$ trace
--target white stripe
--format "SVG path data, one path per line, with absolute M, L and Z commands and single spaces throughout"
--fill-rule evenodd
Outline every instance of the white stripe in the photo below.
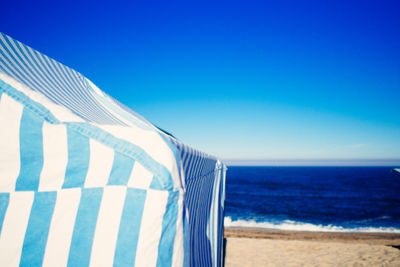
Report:
M 113 266 L 114 256 L 122 212 L 124 205 L 126 193 L 126 187 L 118 186 L 109 186 L 104 188 L 103 198 L 102 199 L 97 222 L 91 254 L 90 266 Z
M 181 189 L 179 196 L 178 205 L 178 210 L 176 224 L 176 233 L 172 258 L 172 266 L 183 266 L 184 254 L 184 246 L 183 225 L 183 215 L 182 217 L 183 209 L 183 205 L 184 193 Z
M 160 164 L 164 165 L 171 174 L 174 180 L 174 189 L 180 188 L 179 173 L 176 161 L 175 156 L 172 151 L 162 137 L 156 132 L 152 130 L 145 130 L 140 128 L 133 125 L 130 127 L 126 127 L 115 125 L 105 125 L 93 124 L 108 132 L 118 138 L 122 139 L 138 146 L 142 149 L 151 157 Z
M 112 168 L 114 157 L 114 150 L 111 148 L 93 139 L 90 139 L 90 158 L 88 171 L 84 187 L 102 187 L 106 185 Z
M 43 150 L 44 160 L 43 167 L 40 178 L 39 187 L 39 191 L 55 191 L 61 189 L 62 185 L 64 181 L 66 168 L 68 160 L 67 130 L 65 125 L 53 125 L 44 121 L 43 128 Z
M 16 182 L 20 169 L 20 143 L 19 139 L 20 123 L 23 111 L 23 105 L 19 103 L 4 93 L 2 93 L 0 101 L 0 125 L 2 125 L 2 129 L 0 131 L 0 171 L 1 175 L 0 184 L 0 192 L 9 192 L 14 190 Z
M 54 266 L 67 266 L 70 246 L 72 238 L 75 221 L 80 201 L 81 193 L 81 188 L 72 188 L 61 190 L 57 193 L 57 198 L 51 223 L 50 225 L 48 238 L 43 262 L 43 266 L 53 267 Z
M 217 256 L 218 250 L 217 252 L 218 238 L 218 224 L 219 204 L 218 199 L 219 201 L 219 195 L 221 180 L 221 174 L 222 170 L 218 168 L 218 163 L 217 161 L 215 168 L 214 183 L 212 197 L 212 201 L 209 213 L 209 220 L 207 223 L 207 235 L 210 241 L 212 257 L 213 265 L 216 265 Z
M 149 171 L 141 164 L 137 161 L 135 161 L 127 186 L 142 189 L 147 189 L 149 188 L 152 181 L 154 175 Z
M 26 191 L 22 191 L 20 192 L 14 192 L 10 194 L 9 206 L 8 207 L 3 224 L 2 232 L 0 238 L 0 266 L 17 266 L 19 265 L 24 239 L 34 197 L 34 192 Z
M 161 236 L 162 228 L 162 224 L 164 213 L 165 213 L 168 196 L 168 192 L 166 191 L 153 190 L 149 189 L 147 192 L 142 218 L 140 231 L 139 235 L 137 248 L 135 262 L 135 266 L 156 266 L 158 254 L 158 247 Z

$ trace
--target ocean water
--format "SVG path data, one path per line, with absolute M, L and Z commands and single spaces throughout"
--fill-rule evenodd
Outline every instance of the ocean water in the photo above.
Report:
M 272 229 L 312 231 L 351 232 L 385 232 L 400 233 L 400 175 L 391 172 L 392 167 L 228 167 L 226 182 L 225 218 L 225 226 L 232 227 L 252 227 Z

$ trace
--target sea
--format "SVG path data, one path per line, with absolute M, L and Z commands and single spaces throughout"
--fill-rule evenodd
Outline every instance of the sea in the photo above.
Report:
M 400 233 L 400 174 L 391 172 L 393 167 L 248 167 L 230 166 L 227 171 L 226 182 L 225 216 L 224 223 L 226 227 L 247 227 L 282 230 L 340 232 L 377 232 Z

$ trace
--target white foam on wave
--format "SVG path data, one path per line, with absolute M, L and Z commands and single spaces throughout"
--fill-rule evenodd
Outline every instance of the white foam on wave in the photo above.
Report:
M 365 227 L 345 228 L 341 226 L 329 225 L 317 225 L 309 223 L 299 222 L 289 220 L 285 220 L 281 222 L 277 223 L 267 222 L 257 222 L 254 220 L 240 220 L 242 219 L 232 221 L 231 217 L 224 217 L 224 226 L 227 227 L 257 228 L 276 230 L 306 231 L 317 232 L 359 232 L 382 233 L 400 233 L 400 229 L 391 227 Z

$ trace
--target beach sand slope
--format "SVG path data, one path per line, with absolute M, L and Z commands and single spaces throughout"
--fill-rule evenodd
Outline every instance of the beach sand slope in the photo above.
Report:
M 225 229 L 225 235 L 227 238 L 225 266 L 229 267 L 238 266 L 393 266 L 400 267 L 400 235 L 392 234 L 347 234 L 277 231 L 252 230 L 236 229 Z

